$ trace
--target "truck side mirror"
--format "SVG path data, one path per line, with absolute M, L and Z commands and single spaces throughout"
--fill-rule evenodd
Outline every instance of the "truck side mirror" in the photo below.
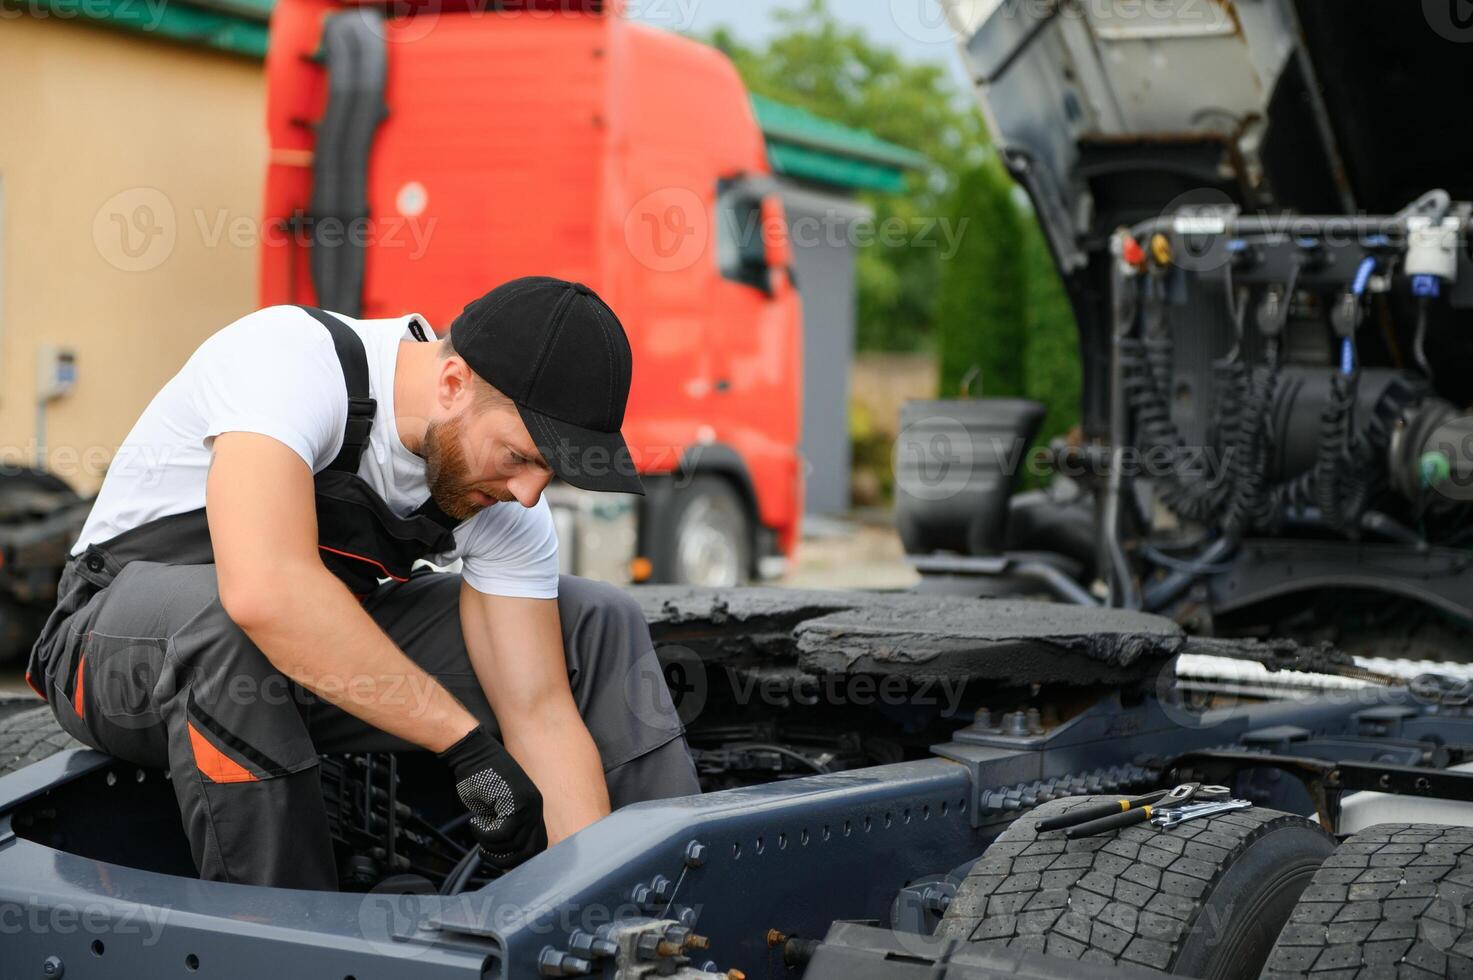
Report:
M 779 194 L 769 194 L 761 200 L 761 230 L 764 246 L 764 255 L 770 283 L 768 292 L 774 294 L 778 291 L 778 279 L 782 278 L 791 283 L 793 278 L 792 273 L 793 255 L 785 209 Z

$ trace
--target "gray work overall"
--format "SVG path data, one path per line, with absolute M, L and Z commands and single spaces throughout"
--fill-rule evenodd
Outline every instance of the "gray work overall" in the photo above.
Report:
M 202 510 L 160 518 L 86 549 L 67 563 L 58 586 L 59 600 L 31 654 L 27 679 L 50 704 L 62 727 L 81 742 L 138 765 L 168 769 L 199 874 L 206 880 L 332 890 L 339 884 L 317 768 L 319 754 L 414 749 L 285 679 L 228 615 L 220 604 L 208 530 Z M 416 558 L 450 550 L 453 525 L 432 503 L 401 519 L 356 474 L 375 411 L 361 339 L 341 321 L 320 311 L 306 310 L 333 335 L 350 399 L 343 451 L 315 480 L 321 553 L 325 564 L 359 596 L 365 610 L 405 654 L 451 693 L 494 735 L 500 729 L 469 661 L 459 615 L 460 575 L 411 568 Z M 568 673 L 575 701 L 599 751 L 613 806 L 699 792 L 693 766 L 638 603 L 613 586 L 562 575 L 558 600 Z M 406 712 L 422 708 L 426 694 L 407 679 L 386 697 L 401 699 Z

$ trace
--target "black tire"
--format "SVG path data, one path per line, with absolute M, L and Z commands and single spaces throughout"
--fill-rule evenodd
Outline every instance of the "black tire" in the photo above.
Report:
M 55 599 L 44 606 L 22 604 L 8 595 L 0 595 L 0 667 L 18 664 L 26 658 L 45 624 Z
M 1037 820 L 1104 797 L 1079 797 L 1047 803 L 1016 821 L 985 851 L 958 888 L 937 930 L 938 936 L 1061 956 L 1085 962 L 1141 965 L 1164 972 L 1220 980 L 1257 977 L 1280 930 L 1303 889 L 1334 848 L 1334 838 L 1300 816 L 1259 808 L 1193 820 L 1165 832 L 1143 824 L 1071 842 L 1059 831 L 1037 835 Z
M 652 581 L 657 583 L 722 587 L 742 584 L 750 580 L 752 568 L 753 530 L 749 510 L 744 500 L 727 480 L 713 475 L 697 475 L 685 484 L 674 489 L 669 507 L 653 516 L 660 523 L 654 536 Z M 712 568 L 712 574 L 702 574 L 703 567 Z M 711 552 L 703 562 L 703 550 Z
M 1473 834 L 1473 828 L 1425 824 L 1382 824 L 1349 837 L 1322 866 L 1298 902 L 1270 955 L 1264 980 L 1288 980 L 1312 976 L 1320 980 L 1357 977 L 1429 980 L 1446 977 L 1473 977 Z
M 59 494 L 67 503 L 80 502 L 81 498 L 65 480 L 47 471 L 30 468 L 20 468 L 11 472 L 0 471 L 0 496 L 27 493 Z
M 13 772 L 65 749 L 83 746 L 62 730 L 56 721 L 49 706 L 32 697 L 0 699 L 0 777 Z

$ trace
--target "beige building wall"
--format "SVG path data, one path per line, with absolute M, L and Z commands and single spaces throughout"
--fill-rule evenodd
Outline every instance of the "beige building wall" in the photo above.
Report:
M 936 356 L 925 352 L 917 354 L 862 352 L 855 356 L 851 369 L 851 401 L 862 407 L 870 423 L 875 429 L 892 437 L 899 433 L 901 408 L 906 401 L 934 399 L 937 395 L 939 373 Z
M 256 306 L 256 232 L 265 166 L 264 73 L 259 62 L 64 18 L 0 20 L 0 63 L 6 67 L 6 98 L 0 101 L 0 457 L 30 462 L 36 447 L 36 357 L 43 344 L 65 345 L 77 351 L 78 382 L 70 395 L 49 405 L 45 422 L 48 465 L 84 493 L 97 489 L 108 460 L 148 401 L 207 335 Z

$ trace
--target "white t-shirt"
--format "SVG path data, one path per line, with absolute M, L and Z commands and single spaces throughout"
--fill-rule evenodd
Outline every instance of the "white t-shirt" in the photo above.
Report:
M 326 469 L 342 447 L 348 400 L 331 336 L 323 326 L 297 307 L 277 306 L 251 313 L 209 337 L 149 404 L 115 455 L 73 554 L 154 519 L 204 508 L 206 479 L 215 435 L 231 430 L 267 434 L 294 450 L 316 473 Z M 558 582 L 557 538 L 547 502 L 543 499 L 530 509 L 511 502 L 491 505 L 455 529 L 455 550 L 426 558 L 437 566 L 463 559 L 462 577 L 479 592 L 512 597 L 556 598 Z M 363 340 L 377 410 L 358 473 L 401 517 L 410 514 L 429 497 L 424 461 L 410 452 L 399 439 L 395 422 L 394 373 L 400 342 L 415 339 L 410 327 L 420 316 L 385 320 L 343 319 Z

